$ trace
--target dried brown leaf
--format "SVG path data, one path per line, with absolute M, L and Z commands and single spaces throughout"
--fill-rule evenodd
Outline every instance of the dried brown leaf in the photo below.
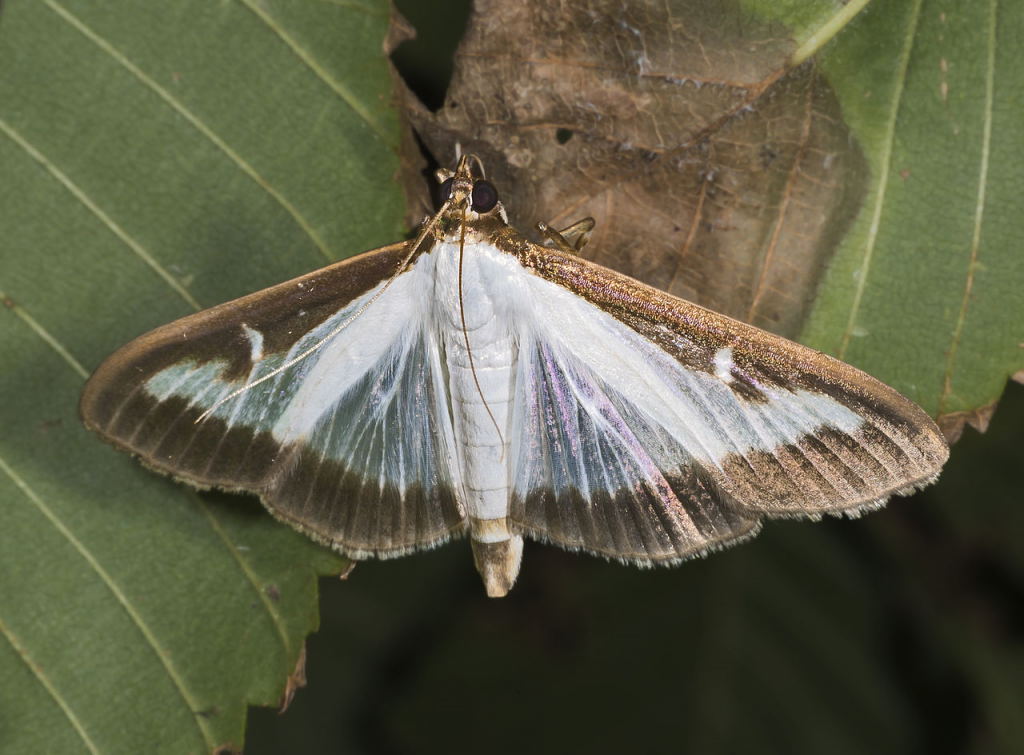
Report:
M 283 714 L 289 707 L 297 691 L 306 686 L 307 682 L 306 672 L 305 668 L 306 664 L 306 648 L 305 643 L 303 643 L 294 669 L 287 679 L 286 686 L 278 705 L 278 713 Z
M 554 2 L 510 3 L 478 0 L 456 57 L 455 73 L 443 109 L 432 114 L 402 90 L 399 105 L 441 165 L 452 164 L 457 146 L 479 155 L 501 190 L 513 224 L 526 231 L 542 220 L 558 228 L 590 214 L 598 222 L 585 256 L 705 306 L 791 336 L 798 331 L 820 277 L 859 206 L 865 173 L 862 156 L 843 125 L 837 101 L 813 63 L 788 72 L 785 65 L 795 45 L 782 30 L 753 21 L 731 2 L 618 3 L 607 0 L 570 4 Z M 418 220 L 427 204 L 421 199 L 413 219 Z
M 937 421 L 940 429 L 950 446 L 956 442 L 961 436 L 966 425 L 970 426 L 980 433 L 986 432 L 998 404 L 998 400 L 969 411 L 959 411 L 940 415 Z

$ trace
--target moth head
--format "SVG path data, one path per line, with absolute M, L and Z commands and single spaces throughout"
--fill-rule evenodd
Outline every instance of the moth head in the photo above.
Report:
M 477 156 L 468 154 L 461 157 L 455 171 L 440 169 L 435 174 L 440 186 L 440 198 L 441 206 L 438 214 L 462 217 L 464 211 L 467 221 L 476 220 L 482 217 L 498 217 L 507 224 L 507 217 L 495 186 L 486 179 L 483 164 Z

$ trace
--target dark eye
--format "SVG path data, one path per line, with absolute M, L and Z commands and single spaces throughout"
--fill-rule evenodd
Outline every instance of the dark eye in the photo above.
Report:
M 484 213 L 493 209 L 496 205 L 498 201 L 498 195 L 494 186 L 489 182 L 485 180 L 479 180 L 474 183 L 472 194 L 472 201 L 473 209 L 479 213 Z
M 449 177 L 440 185 L 439 192 L 439 203 L 442 204 L 448 200 L 451 194 L 453 182 L 453 177 Z

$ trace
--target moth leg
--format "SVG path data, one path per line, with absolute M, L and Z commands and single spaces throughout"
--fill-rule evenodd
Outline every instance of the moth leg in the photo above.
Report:
M 545 242 L 549 242 L 562 251 L 569 253 L 578 253 L 586 244 L 595 225 L 595 220 L 591 217 L 586 217 L 559 231 L 552 230 L 546 223 L 540 222 L 537 226 L 538 230 L 544 238 Z M 577 236 L 576 241 L 573 245 L 567 240 L 567 236 Z

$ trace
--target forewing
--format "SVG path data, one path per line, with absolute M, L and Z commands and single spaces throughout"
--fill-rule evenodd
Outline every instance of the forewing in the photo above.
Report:
M 907 492 L 934 480 L 949 451 L 935 424 L 920 408 L 889 387 L 840 361 L 670 296 L 569 254 L 534 247 L 527 257 L 529 313 L 525 313 L 513 430 L 513 521 L 527 533 L 565 545 L 637 562 L 674 561 L 753 534 L 761 517 L 809 516 L 843 512 L 852 514 L 881 505 L 891 494 Z
M 222 399 L 302 355 L 363 307 L 393 277 L 409 249 L 404 243 L 368 253 L 283 284 L 176 321 L 134 340 L 106 360 L 91 378 L 82 397 L 81 412 L 87 426 L 115 444 L 139 455 L 148 465 L 196 485 L 256 492 L 274 514 L 352 556 L 395 555 L 444 540 L 464 527 L 451 464 L 453 437 L 437 337 L 423 303 L 431 288 L 416 265 L 400 275 L 378 299 L 335 336 L 303 360 L 221 404 Z
M 673 437 L 576 353 L 580 342 L 567 324 L 561 335 L 573 338 L 569 343 L 539 332 L 521 343 L 512 438 L 513 490 L 510 518 L 517 527 L 534 538 L 640 564 L 683 559 L 755 534 L 759 518 L 720 493 L 706 469 Z

